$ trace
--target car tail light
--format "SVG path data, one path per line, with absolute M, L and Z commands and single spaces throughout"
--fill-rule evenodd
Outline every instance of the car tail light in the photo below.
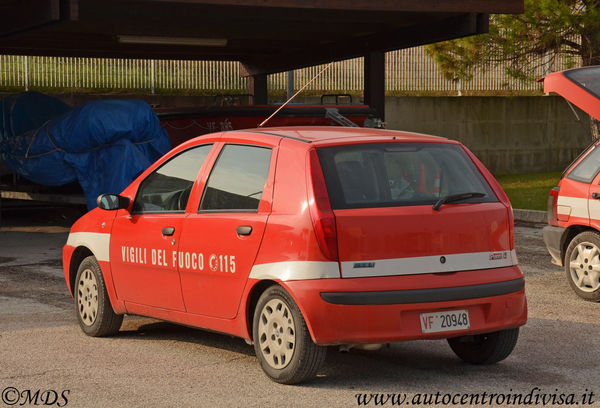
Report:
M 557 226 L 558 224 L 557 203 L 560 190 L 560 186 L 556 186 L 550 190 L 550 191 L 547 203 L 547 220 L 549 225 Z
M 515 249 L 514 228 L 514 214 L 512 206 L 511 206 L 509 202 L 508 207 L 508 214 L 509 236 L 509 247 L 511 250 Z
M 309 153 L 309 169 L 310 173 L 309 178 L 310 185 L 308 187 L 308 202 L 312 221 L 318 244 L 324 256 L 331 260 L 338 261 L 337 234 L 335 216 L 332 210 L 324 177 L 316 150 L 312 149 Z

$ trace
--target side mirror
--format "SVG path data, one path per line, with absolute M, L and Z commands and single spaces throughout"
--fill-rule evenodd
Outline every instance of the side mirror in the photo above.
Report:
M 125 209 L 129 207 L 130 199 L 119 195 L 113 194 L 101 194 L 97 199 L 97 204 L 99 208 L 110 211 L 111 210 Z

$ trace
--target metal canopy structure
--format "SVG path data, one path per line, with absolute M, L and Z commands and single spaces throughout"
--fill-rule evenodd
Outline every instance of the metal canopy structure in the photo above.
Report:
M 0 54 L 158 59 L 228 60 L 241 61 L 248 75 L 252 76 L 251 87 L 257 103 L 266 103 L 266 75 L 332 61 L 365 56 L 365 101 L 383 114 L 384 52 L 434 42 L 487 32 L 489 13 L 523 13 L 523 0 L 289 0 L 109 0 L 97 1 L 69 0 L 2 0 L 0 4 Z

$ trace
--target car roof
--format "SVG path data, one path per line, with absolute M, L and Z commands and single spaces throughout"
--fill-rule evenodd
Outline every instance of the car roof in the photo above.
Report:
M 249 129 L 233 132 L 249 132 L 282 137 L 296 140 L 316 145 L 338 143 L 359 143 L 367 141 L 376 142 L 394 140 L 416 142 L 440 142 L 447 141 L 446 138 L 410 132 L 382 129 L 354 127 L 310 126 L 296 126 L 294 127 L 281 127 Z

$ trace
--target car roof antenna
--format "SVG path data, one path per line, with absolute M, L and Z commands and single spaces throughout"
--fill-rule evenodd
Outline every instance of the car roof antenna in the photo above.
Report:
M 259 128 L 262 127 L 273 117 L 290 102 L 301 92 L 311 83 L 316 79 L 324 72 L 334 63 L 330 62 L 329 64 L 325 66 L 322 70 L 309 81 L 291 97 L 284 103 L 274 112 L 271 115 L 258 125 Z

